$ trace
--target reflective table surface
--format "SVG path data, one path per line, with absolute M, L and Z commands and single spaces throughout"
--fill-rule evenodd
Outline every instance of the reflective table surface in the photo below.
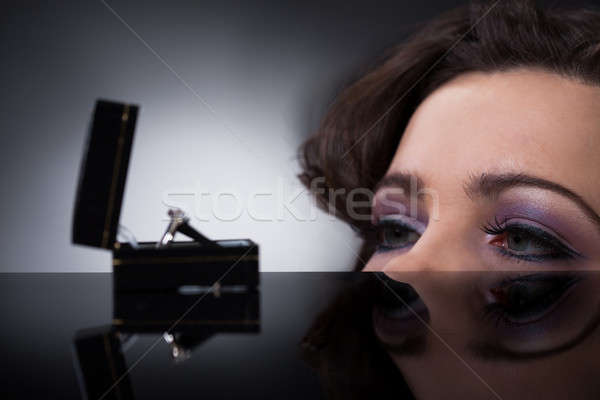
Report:
M 160 333 L 128 334 L 122 348 L 131 388 L 136 399 L 166 398 L 245 398 L 280 398 L 293 399 L 320 398 L 320 388 L 315 374 L 299 356 L 300 343 L 317 312 L 347 283 L 343 274 L 303 273 L 260 273 L 260 332 L 214 334 L 192 349 L 188 359 L 179 362 L 173 358 L 172 349 Z M 74 342 L 77 333 L 90 328 L 102 329 L 111 325 L 113 305 L 111 274 L 81 274 L 0 274 L 0 293 L 3 321 L 1 345 L 3 358 L 3 383 L 0 387 L 1 398 L 82 398 L 81 379 Z M 108 393 L 104 398 L 113 398 L 114 393 Z
M 0 292 L 3 321 L 2 330 L 3 380 L 1 398 L 60 398 L 129 399 L 182 398 L 229 399 L 295 399 L 318 398 L 345 399 L 550 399 L 600 399 L 600 331 L 600 272 L 574 270 L 433 272 L 425 270 L 412 272 L 364 273 L 260 273 L 258 291 L 245 293 L 239 285 L 179 288 L 177 292 L 157 292 L 151 295 L 128 292 L 115 296 L 112 274 L 5 274 L 0 276 Z M 138 316 L 161 315 L 152 324 Z

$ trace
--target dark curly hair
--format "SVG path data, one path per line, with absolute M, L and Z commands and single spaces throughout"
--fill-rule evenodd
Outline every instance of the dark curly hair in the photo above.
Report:
M 391 50 L 381 63 L 343 90 L 325 116 L 317 132 L 304 143 L 299 152 L 303 171 L 299 177 L 308 188 L 318 189 L 317 198 L 321 205 L 336 213 L 339 218 L 360 229 L 365 222 L 352 217 L 347 210 L 347 194 L 357 187 L 373 190 L 385 173 L 394 155 L 407 123 L 418 106 L 432 91 L 461 74 L 469 72 L 494 72 L 522 68 L 540 69 L 591 85 L 600 85 L 600 12 L 581 9 L 569 10 L 541 9 L 532 0 L 501 0 L 487 3 L 476 2 L 449 12 L 434 20 L 404 42 Z M 377 344 L 369 322 L 370 309 L 351 300 L 362 299 L 355 291 L 343 295 L 316 320 L 305 341 L 306 356 L 326 383 L 331 398 L 361 398 L 367 393 L 376 398 L 388 398 L 399 389 L 408 397 L 407 388 L 398 372 Z M 360 270 L 364 261 L 369 259 L 372 249 L 363 246 L 356 269 Z M 339 192 L 332 200 L 326 193 Z

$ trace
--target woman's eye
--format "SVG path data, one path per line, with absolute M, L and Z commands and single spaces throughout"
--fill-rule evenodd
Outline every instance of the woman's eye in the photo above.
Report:
M 487 306 L 488 312 L 495 315 L 498 318 L 496 322 L 502 321 L 511 324 L 524 324 L 532 322 L 542 318 L 558 301 L 567 291 L 570 287 L 576 283 L 579 279 L 575 277 L 567 275 L 563 276 L 541 274 L 522 278 L 503 284 L 490 290 L 495 300 L 494 303 Z
M 542 261 L 548 259 L 560 259 L 573 258 L 579 254 L 572 250 L 551 234 L 537 227 L 522 225 L 520 224 L 506 227 L 499 225 L 490 226 L 484 228 L 484 232 L 494 235 L 494 239 L 490 241 L 490 244 L 499 247 L 503 255 L 511 256 L 522 259 L 526 261 Z
M 394 223 L 384 223 L 379 229 L 379 247 L 386 249 L 396 249 L 410 246 L 417 242 L 420 237 L 419 233 L 408 227 Z
M 507 249 L 517 252 L 526 252 L 530 254 L 543 254 L 552 252 L 553 248 L 532 235 L 525 232 L 515 231 L 509 231 L 506 232 L 505 244 Z

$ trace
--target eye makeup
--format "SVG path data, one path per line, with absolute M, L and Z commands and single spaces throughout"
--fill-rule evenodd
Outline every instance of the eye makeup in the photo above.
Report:
M 426 215 L 421 206 L 415 199 L 410 199 L 403 190 L 396 190 L 393 188 L 385 188 L 377 192 L 374 198 L 372 210 L 371 225 L 363 229 L 362 234 L 367 243 L 371 244 L 377 253 L 381 253 L 393 250 L 399 250 L 408 248 L 415 244 L 426 229 Z
M 565 242 L 560 236 L 549 228 L 537 222 L 528 219 L 511 216 L 506 216 L 504 220 L 500 221 L 497 216 L 493 222 L 489 222 L 481 228 L 486 234 L 493 236 L 489 243 L 495 246 L 500 254 L 507 257 L 512 257 L 518 260 L 539 263 L 554 260 L 564 260 L 582 257 L 582 255 Z
M 566 200 L 553 197 L 535 190 L 515 190 L 512 194 L 502 195 L 496 204 L 493 213 L 483 226 L 484 231 L 490 235 L 507 234 L 506 230 L 512 230 L 512 238 L 521 233 L 523 238 L 527 237 L 531 250 L 534 246 L 537 250 L 532 257 L 522 257 L 521 261 L 541 262 L 577 260 L 583 261 L 594 257 L 598 252 L 598 243 L 600 243 L 600 232 L 595 225 L 591 222 Z M 504 250 L 511 251 L 505 246 Z M 511 253 L 518 256 L 518 252 Z
M 425 224 L 413 218 L 404 215 L 396 214 L 379 216 L 376 223 L 363 232 L 365 239 L 372 244 L 377 252 L 384 252 L 394 250 L 398 250 L 410 247 L 415 244 L 420 237 L 424 232 L 426 228 Z
M 595 272 L 586 272 L 563 271 L 559 272 L 541 272 L 506 275 L 501 274 L 481 287 L 484 300 L 481 304 L 481 331 L 470 346 L 479 357 L 491 359 L 515 359 L 526 360 L 563 351 L 576 345 L 594 330 L 599 321 L 597 291 L 600 275 Z
M 513 278 L 505 278 L 489 290 L 491 302 L 485 305 L 484 319 L 493 322 L 497 328 L 501 323 L 508 327 L 519 327 L 539 321 L 553 311 L 564 297 L 569 294 L 569 289 L 581 280 L 580 276 L 567 273 L 537 273 Z
M 377 223 L 380 217 L 387 215 L 399 215 L 410 216 L 410 218 L 423 222 L 423 223 L 427 221 L 427 215 L 426 211 L 416 197 L 407 196 L 403 190 L 394 188 L 383 188 L 376 193 L 373 200 L 372 215 L 371 219 L 373 224 Z
M 595 260 L 600 259 L 600 232 L 595 224 L 575 206 L 569 200 L 543 190 L 519 187 L 505 191 L 497 197 L 486 211 L 476 210 L 473 214 L 472 233 L 455 231 L 457 235 L 472 235 L 473 240 L 478 237 L 483 241 L 478 244 L 484 244 L 479 262 L 495 269 L 512 268 L 524 263 L 523 268 L 555 268 L 560 266 L 571 269 L 598 269 L 600 265 Z M 393 250 L 402 251 L 410 249 L 424 233 L 429 221 L 422 204 L 418 202 L 411 203 L 410 199 L 403 193 L 385 188 L 380 190 L 374 197 L 371 217 L 372 225 L 364 229 L 363 235 L 378 255 Z M 456 226 L 461 228 L 467 225 L 457 219 Z M 451 217 L 444 220 L 455 222 Z

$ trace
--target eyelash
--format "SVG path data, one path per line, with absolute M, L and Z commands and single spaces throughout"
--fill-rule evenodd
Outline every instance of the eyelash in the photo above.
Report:
M 580 256 L 578 253 L 568 247 L 553 235 L 539 228 L 519 223 L 507 224 L 506 220 L 500 222 L 496 216 L 493 222 L 489 222 L 485 225 L 481 227 L 482 231 L 488 234 L 497 236 L 509 233 L 519 233 L 529 238 L 532 238 L 545 247 L 551 250 L 550 254 L 535 255 L 529 254 L 518 254 L 504 248 L 497 247 L 497 251 L 503 256 L 510 257 L 519 261 L 538 262 L 560 259 L 572 259 Z
M 496 251 L 501 255 L 517 262 L 546 262 L 552 260 L 559 260 L 572 259 L 582 256 L 568 247 L 553 235 L 541 229 L 536 227 L 518 223 L 508 224 L 506 220 L 501 221 L 496 218 L 494 220 L 481 227 L 482 231 L 490 235 L 499 236 L 508 233 L 518 233 L 526 237 L 534 240 L 542 246 L 549 249 L 549 254 L 519 254 L 502 247 L 496 247 Z M 380 237 L 386 228 L 393 227 L 401 230 L 407 233 L 419 233 L 409 225 L 397 221 L 381 220 L 378 223 L 367 228 L 362 231 L 363 238 L 374 247 L 376 252 L 382 252 L 394 250 L 400 250 L 408 246 L 397 247 L 384 245 Z
M 364 228 L 361 233 L 365 241 L 373 246 L 377 252 L 383 252 L 395 250 L 400 250 L 409 246 L 397 247 L 384 245 L 380 239 L 380 237 L 386 228 L 396 228 L 401 230 L 406 233 L 415 233 L 420 235 L 417 230 L 406 224 L 399 221 L 379 220 L 377 224 Z
M 538 284 L 546 285 L 546 289 L 541 295 L 531 296 L 525 296 L 526 302 L 521 305 L 522 300 L 516 300 L 517 304 L 496 302 L 491 303 L 485 306 L 484 311 L 484 320 L 490 321 L 493 325 L 497 327 L 501 324 L 508 327 L 516 327 L 527 325 L 529 322 L 517 321 L 525 316 L 520 314 L 529 312 L 537 314 L 540 318 L 559 302 L 571 286 L 579 282 L 582 278 L 571 274 L 552 275 L 541 273 L 515 278 L 508 278 L 501 282 L 496 288 L 505 292 L 515 285 L 521 285 L 521 287 L 527 287 Z M 531 310 L 536 306 L 540 309 L 535 313 Z

